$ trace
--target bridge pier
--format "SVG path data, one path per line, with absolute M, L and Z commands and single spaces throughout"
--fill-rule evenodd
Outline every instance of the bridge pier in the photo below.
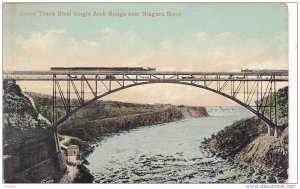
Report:
M 279 127 L 278 126 L 274 127 L 268 126 L 268 136 L 273 136 L 277 138 L 281 136 L 282 132 L 282 129 Z
M 274 136 L 275 130 L 275 128 L 270 126 L 268 126 L 268 136 Z
M 279 137 L 280 137 L 283 131 L 283 127 L 278 127 L 278 125 L 275 129 L 275 131 L 274 136 L 278 138 Z

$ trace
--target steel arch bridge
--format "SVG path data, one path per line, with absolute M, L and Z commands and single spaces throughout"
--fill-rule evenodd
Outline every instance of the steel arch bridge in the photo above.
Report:
M 269 127 L 269 135 L 277 135 L 278 122 L 277 115 L 278 108 L 276 96 L 278 83 L 283 83 L 283 85 L 288 85 L 288 70 L 246 70 L 239 72 L 172 72 L 148 70 L 134 71 L 127 70 L 121 71 L 115 71 L 71 70 L 63 71 L 59 71 L 16 71 L 4 72 L 4 79 L 18 81 L 52 81 L 53 93 L 53 98 L 52 123 L 55 129 L 76 112 L 82 108 L 107 95 L 129 88 L 136 86 L 159 83 L 177 84 L 196 87 L 210 91 L 223 96 L 241 105 L 256 115 L 266 123 Z M 60 118 L 57 111 L 63 109 L 63 114 Z

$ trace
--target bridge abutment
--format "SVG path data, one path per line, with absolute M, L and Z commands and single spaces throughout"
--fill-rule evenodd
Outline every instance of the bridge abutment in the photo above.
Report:
M 276 126 L 277 127 L 274 127 L 268 126 L 268 136 L 273 136 L 277 138 L 281 136 L 282 130 L 281 128 Z
M 283 129 L 282 131 L 282 127 L 276 127 L 275 130 L 274 136 L 278 138 L 279 137 L 281 136 Z
M 268 126 L 268 136 L 274 136 L 275 130 L 275 128 L 270 126 Z

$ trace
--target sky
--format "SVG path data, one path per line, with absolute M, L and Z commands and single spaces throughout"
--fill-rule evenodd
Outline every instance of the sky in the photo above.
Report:
M 287 7 L 280 3 L 17 3 L 3 5 L 3 70 L 48 70 L 54 66 L 97 66 L 114 67 L 118 66 L 153 67 L 160 71 L 239 71 L 243 69 L 288 69 L 288 20 Z M 186 86 L 167 84 L 155 84 L 151 85 L 140 86 L 115 93 L 104 98 L 106 100 L 145 103 L 163 103 L 210 106 L 235 105 L 235 103 L 225 98 L 204 90 Z M 52 90 L 51 84 L 19 82 L 23 90 L 51 94 Z M 169 12 L 181 14 L 179 16 L 142 16 L 142 12 L 153 13 L 164 13 Z M 79 16 L 74 13 L 87 13 L 106 13 L 106 16 Z M 116 13 L 126 13 L 126 16 L 108 16 L 109 11 Z M 56 16 L 40 16 L 39 12 L 48 13 L 54 13 Z M 58 16 L 58 12 L 71 13 L 71 16 Z M 128 16 L 130 13 L 140 13 L 140 16 Z

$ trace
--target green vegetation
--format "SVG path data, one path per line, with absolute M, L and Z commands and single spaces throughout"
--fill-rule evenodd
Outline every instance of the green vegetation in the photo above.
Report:
M 276 104 L 278 108 L 277 109 L 277 117 L 280 118 L 288 116 L 288 87 L 284 87 L 284 88 L 279 89 L 276 96 Z M 267 106 L 275 106 L 275 95 L 271 95 L 266 97 L 265 97 L 262 104 L 264 104 Z M 270 112 L 270 109 L 267 107 L 264 112 L 267 116 Z M 275 109 L 273 108 L 271 113 L 272 113 L 273 117 L 275 114 Z M 261 104 L 261 101 L 259 101 L 258 104 Z
M 280 176 L 287 178 L 288 160 L 288 128 L 285 129 L 281 137 L 277 138 L 263 135 L 267 133 L 267 126 L 263 121 L 253 116 L 252 118 L 240 120 L 226 127 L 216 134 L 213 134 L 210 139 L 205 139 L 203 142 L 205 148 L 209 148 L 212 153 L 215 153 L 223 157 L 232 157 L 249 164 L 269 174 Z M 283 125 L 288 125 L 288 86 L 279 90 L 276 97 L 277 99 L 277 112 L 278 118 L 282 118 Z M 268 105 L 275 105 L 275 99 L 273 95 L 272 97 L 266 97 L 262 100 L 269 103 Z M 270 113 L 266 108 L 265 114 Z M 276 112 L 272 111 L 273 115 Z
M 4 87 L 3 85 L 4 90 L 3 95 L 3 109 L 4 113 L 13 114 L 24 114 L 26 113 L 35 117 L 36 117 L 36 113 L 27 97 L 25 97 L 21 90 L 19 86 L 12 82 L 4 82 Z
M 86 122 L 90 121 L 119 116 L 123 115 L 127 115 L 136 113 L 140 113 L 146 111 L 142 108 L 136 107 L 130 107 L 130 105 L 126 103 L 119 103 L 113 104 L 116 102 L 111 102 L 95 101 L 95 102 L 78 111 L 62 124 L 63 127 L 71 127 L 74 125 L 81 126 L 85 126 Z M 30 92 L 29 94 L 34 100 L 36 104 L 37 111 L 43 115 L 46 118 L 51 121 L 53 112 L 52 111 L 52 97 L 48 95 L 44 95 Z M 60 107 L 56 109 L 58 113 L 58 119 L 62 118 L 65 114 L 64 108 Z M 71 100 L 71 104 L 75 104 L 78 103 L 74 100 Z M 60 99 L 57 99 L 57 101 L 60 105 L 62 103 Z
M 226 127 L 221 131 L 216 134 L 212 135 L 210 139 L 207 139 L 203 142 L 204 144 L 213 143 L 212 145 L 214 146 L 216 152 L 222 152 L 222 155 L 227 156 L 233 156 L 237 154 L 241 149 L 251 142 L 260 135 L 267 132 L 267 127 L 265 123 L 261 120 L 259 118 L 253 117 L 254 118 L 244 119 L 236 122 Z M 286 117 L 288 114 L 288 86 L 279 90 L 277 94 L 277 112 L 278 118 Z M 274 105 L 274 99 L 276 98 L 265 97 L 263 100 L 268 102 L 268 104 Z M 267 111 L 266 109 L 266 113 L 270 113 Z M 274 110 L 272 113 L 275 114 Z
M 97 101 L 92 104 L 84 108 L 77 112 L 66 121 L 63 125 L 63 127 L 71 127 L 74 125 L 81 126 L 85 126 L 87 122 L 95 120 L 99 120 L 101 119 L 119 116 L 123 115 L 127 115 L 141 112 L 142 111 L 135 108 L 129 107 L 115 107 L 101 101 Z
M 252 118 L 239 120 L 231 125 L 226 127 L 215 135 L 215 134 L 212 135 L 210 139 L 205 140 L 203 143 L 206 144 L 210 142 L 210 141 L 214 141 L 214 147 L 216 148 L 216 152 L 220 153 L 221 151 L 223 156 L 233 156 L 237 154 L 240 150 L 262 133 L 266 133 L 267 132 L 267 128 L 263 122 L 259 119 L 255 117 Z
M 63 145 L 69 146 L 72 145 L 77 145 L 79 147 L 80 151 L 80 155 L 79 159 L 81 160 L 85 160 L 83 159 L 88 156 L 88 155 L 94 151 L 94 147 L 91 146 L 86 142 L 77 138 L 72 137 L 68 142 Z
M 94 181 L 94 177 L 90 172 L 84 165 L 81 164 L 77 166 L 78 172 L 78 173 L 75 178 L 74 181 L 74 183 L 92 183 Z
M 81 164 L 77 165 L 78 173 L 75 178 L 73 182 L 78 183 L 92 183 L 94 179 L 94 177 L 90 172 L 85 166 L 86 165 L 90 164 L 89 163 L 86 159 L 87 156 L 94 151 L 94 147 L 93 147 L 88 143 L 78 138 L 72 137 L 68 142 L 63 145 L 69 146 L 72 145 L 77 145 L 79 148 L 80 153 L 77 158 L 83 162 Z
M 4 81 L 3 84 L 3 90 L 4 88 L 3 97 L 3 115 L 6 119 L 4 121 L 4 127 L 9 126 L 13 126 L 17 128 L 23 129 L 27 128 L 31 126 L 31 122 L 37 118 L 37 113 L 33 107 L 32 106 L 30 101 L 22 92 L 19 86 L 13 82 L 9 81 Z M 14 125 L 11 124 L 11 122 L 14 122 Z
M 36 93 L 31 93 L 30 91 L 29 95 L 34 99 L 36 107 L 38 112 L 51 122 L 52 120 L 53 111 L 52 108 L 52 97 L 48 95 L 43 95 Z M 64 115 L 64 109 L 62 108 L 57 108 L 57 110 L 58 118 L 62 118 Z M 60 104 L 60 101 L 59 102 Z

